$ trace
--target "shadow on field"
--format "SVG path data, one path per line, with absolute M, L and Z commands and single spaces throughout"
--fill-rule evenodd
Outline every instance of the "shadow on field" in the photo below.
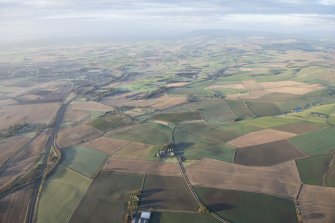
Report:
M 142 197 L 141 201 L 140 202 L 140 206 L 143 207 L 150 207 L 155 206 L 164 201 L 161 199 L 150 199 L 150 197 L 156 193 L 158 193 L 164 191 L 163 189 L 150 189 L 148 190 L 144 190 L 141 195 Z
M 217 203 L 208 205 L 207 206 L 211 211 L 216 212 L 220 211 L 233 209 L 237 207 L 237 206 L 231 204 L 225 203 Z
M 183 156 L 184 154 L 184 150 L 189 148 L 193 146 L 195 144 L 193 143 L 186 143 L 183 142 L 175 144 L 176 149 L 175 154 L 178 156 Z

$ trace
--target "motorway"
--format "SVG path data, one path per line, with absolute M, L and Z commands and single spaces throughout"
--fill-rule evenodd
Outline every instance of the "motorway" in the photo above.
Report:
M 44 153 L 42 162 L 40 168 L 40 173 L 39 173 L 42 177 L 39 178 L 34 182 L 32 196 L 29 205 L 26 218 L 26 223 L 34 223 L 36 219 L 36 210 L 38 201 L 38 197 L 41 186 L 42 188 L 42 183 L 44 179 L 48 163 L 48 159 L 51 149 L 54 144 L 56 137 L 58 131 L 61 125 L 64 115 L 68 103 L 66 103 L 61 105 L 56 114 L 53 122 L 52 125 L 53 126 L 52 131 L 49 137 L 43 152 Z

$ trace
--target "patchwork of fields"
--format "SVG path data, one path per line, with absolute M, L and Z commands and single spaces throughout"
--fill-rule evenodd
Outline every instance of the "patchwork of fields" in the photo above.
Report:
M 31 49 L 23 55 L 11 51 L 0 58 L 0 64 L 2 73 L 0 87 L 0 223 L 29 222 L 35 210 L 38 223 L 129 223 L 144 211 L 151 211 L 150 223 L 329 223 L 335 223 L 335 91 L 334 46 L 323 41 L 305 41 L 300 39 L 252 38 L 241 37 L 243 41 L 232 38 L 208 38 L 203 36 L 198 39 L 140 42 L 129 45 L 123 42 L 97 45 L 89 44 L 61 48 L 54 46 L 46 52 Z M 36 201 L 37 207 L 29 206 Z

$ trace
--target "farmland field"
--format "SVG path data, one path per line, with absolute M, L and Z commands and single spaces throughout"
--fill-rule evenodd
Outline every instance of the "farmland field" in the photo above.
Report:
M 42 192 L 37 215 L 37 223 L 44 223 L 46 222 L 51 223 L 68 222 L 84 196 L 91 183 L 90 179 L 75 172 L 65 167 L 59 166 L 55 173 L 50 177 L 46 183 Z
M 112 153 L 116 151 L 121 147 L 129 143 L 128 141 L 124 140 L 115 139 L 103 137 L 99 137 L 83 144 L 82 145 L 82 146 L 98 150 L 102 151 L 106 153 Z
M 332 159 L 332 155 L 330 154 L 318 154 L 320 155 L 316 155 L 309 157 L 305 158 L 296 160 L 297 165 L 299 172 L 301 178 L 303 183 L 315 185 L 323 185 L 323 176 L 330 163 Z
M 152 215 L 149 221 L 149 223 L 158 223 L 156 222 L 163 223 L 183 223 L 187 222 L 198 223 L 217 223 L 221 222 L 219 221 L 210 215 L 208 214 L 190 213 L 170 212 L 152 212 Z
M 115 159 L 115 160 L 111 158 L 112 159 L 109 159 L 104 168 L 105 170 L 112 171 L 129 173 L 148 174 L 154 175 L 171 176 L 180 176 L 181 174 L 178 163 L 172 162 L 160 162 L 156 161 L 134 160 L 125 160 Z
M 302 220 L 309 223 L 320 223 L 327 222 L 332 223 L 335 218 L 335 188 L 309 185 L 304 185 L 300 194 L 299 199 L 300 207 L 302 215 Z
M 230 222 L 243 223 L 269 223 L 267 222 L 280 223 L 287 222 L 294 223 L 298 222 L 297 219 L 293 200 L 290 200 L 278 197 L 255 193 L 227 190 L 222 190 L 199 187 L 194 187 L 197 193 L 210 210 L 214 211 L 222 217 Z
M 160 113 L 152 117 L 153 120 L 160 120 L 168 122 L 177 123 L 184 121 L 195 120 L 201 120 L 202 118 L 201 114 L 197 111 L 192 111 L 194 112 L 189 112 L 171 113 Z
M 320 130 L 300 135 L 290 139 L 291 142 L 302 150 L 306 153 L 311 155 L 318 154 L 325 154 L 331 152 L 335 150 L 335 128 L 325 128 Z
M 165 176 L 161 176 L 147 175 L 145 179 L 144 187 L 142 193 L 140 204 L 140 209 L 161 209 L 165 210 L 188 211 L 197 211 L 197 204 L 188 189 L 185 180 L 181 177 Z
M 106 159 L 106 154 L 97 150 L 90 149 L 82 146 L 73 146 L 62 150 L 63 155 L 61 164 L 90 178 L 94 178 L 94 177 L 102 167 L 103 164 Z
M 183 126 L 182 128 L 178 127 L 174 133 L 174 138 L 177 149 L 177 152 L 183 155 L 188 159 L 200 159 L 204 157 L 212 158 L 217 159 L 233 162 L 235 153 L 235 148 L 231 146 L 226 144 L 221 140 L 225 138 L 225 134 L 229 139 L 231 134 L 226 134 L 221 131 L 217 131 L 214 129 L 207 128 L 204 126 L 205 128 L 191 128 L 197 131 L 202 131 L 197 133 L 186 130 Z M 212 131 L 206 132 L 206 135 L 202 135 L 202 132 L 207 129 Z M 222 139 L 214 139 L 220 135 L 221 133 Z M 206 136 L 208 133 L 208 137 Z
M 269 167 L 256 167 L 244 166 L 225 162 L 206 158 L 196 162 L 186 167 L 187 174 L 192 185 L 215 188 L 219 189 L 236 190 L 270 194 L 288 197 L 294 197 L 298 191 L 300 186 L 300 177 L 294 161 L 290 161 Z M 282 176 L 279 178 L 276 176 Z
M 1 140 L 0 143 L 0 166 L 5 161 L 18 150 L 27 143 L 29 142 L 30 138 L 31 137 L 20 136 L 16 136 L 18 137 L 13 137 Z
M 262 130 L 254 132 L 249 133 L 243 136 L 241 136 L 235 139 L 230 141 L 229 144 L 230 144 L 237 147 L 245 147 L 258 145 L 273 142 L 287 139 L 292 137 L 296 134 L 276 130 L 270 129 L 265 129 L 267 130 Z
M 243 165 L 252 166 L 269 166 L 274 165 L 290 160 L 306 156 L 305 154 L 294 146 L 287 140 L 278 141 L 259 145 L 246 147 L 242 147 L 237 149 L 235 159 L 235 163 Z
M 143 124 L 132 127 L 128 129 L 116 132 L 115 131 L 113 132 L 107 133 L 106 137 L 110 137 L 120 139 L 143 143 L 148 144 L 154 144 L 152 145 L 163 144 L 168 143 L 171 129 L 169 127 L 154 123 L 146 123 L 148 124 Z
M 25 218 L 26 211 L 28 207 L 32 191 L 30 186 L 28 188 L 17 191 L 0 199 L 0 222 L 3 223 L 24 222 Z
M 109 116 L 103 117 L 96 119 L 90 123 L 88 124 L 102 131 L 110 130 L 113 129 L 117 129 L 117 128 L 129 125 L 132 123 L 129 119 L 128 117 L 119 115 L 112 115 L 114 116 Z
M 318 130 L 324 126 L 307 122 L 297 122 L 295 123 L 284 125 L 282 125 L 274 127 L 274 129 L 282 131 L 289 132 L 296 134 L 301 134 Z
M 140 159 L 138 160 L 145 159 L 154 159 L 154 157 L 152 153 L 151 152 L 153 148 L 153 146 L 151 145 L 140 143 L 132 142 L 125 145 L 123 146 L 121 150 L 117 151 L 112 157 L 114 158 L 112 159 Z M 152 155 L 152 157 L 149 156 Z
M 81 125 L 79 126 L 62 129 L 57 136 L 57 144 L 58 144 L 60 148 L 64 148 L 82 143 L 98 137 L 103 133 L 99 130 L 95 128 L 88 125 Z
M 269 116 L 278 115 L 282 113 L 275 103 L 260 102 L 254 101 L 249 101 L 247 102 L 246 102 L 251 111 L 258 117 L 261 116 Z
M 80 223 L 84 222 L 91 223 L 103 223 L 107 222 L 120 223 L 124 222 L 125 213 L 130 192 L 141 188 L 143 177 L 142 175 L 117 173 L 113 172 L 101 172 L 94 181 L 88 190 L 85 196 L 71 218 L 70 223 Z

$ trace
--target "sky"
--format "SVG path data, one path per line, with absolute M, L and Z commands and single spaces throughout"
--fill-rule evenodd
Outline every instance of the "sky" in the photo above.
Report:
M 114 37 L 119 38 L 149 36 L 155 37 L 173 35 L 200 29 L 230 29 L 287 33 L 295 33 L 324 36 L 333 35 L 335 31 L 335 0 L 206 0 L 172 0 L 166 1 L 158 0 L 37 0 L 0 0 L 0 42 L 17 41 L 45 38 L 75 38 Z

